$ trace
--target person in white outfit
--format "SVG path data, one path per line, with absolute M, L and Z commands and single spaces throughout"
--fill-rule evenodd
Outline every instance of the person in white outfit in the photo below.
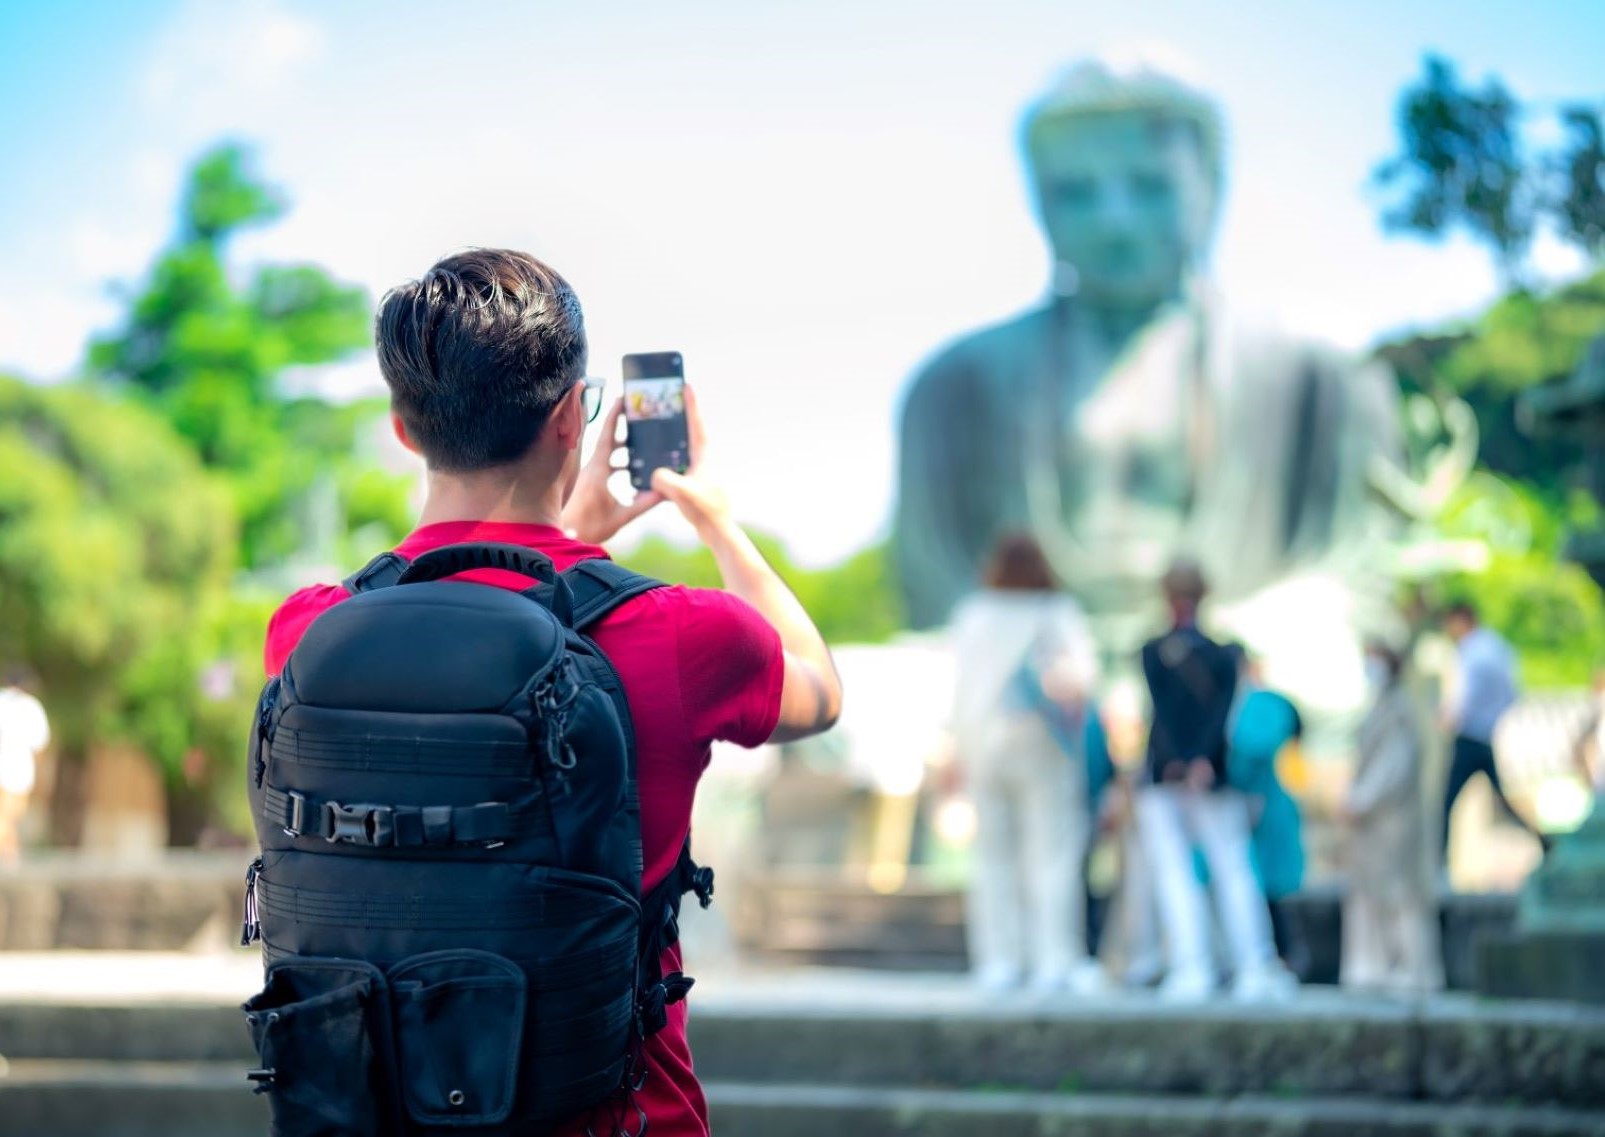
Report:
M 1143 788 L 1137 794 L 1137 820 L 1146 864 L 1153 876 L 1166 946 L 1167 969 L 1159 994 L 1170 1002 L 1206 999 L 1216 988 L 1217 972 L 1211 950 L 1210 899 L 1194 867 L 1194 848 L 1203 852 L 1231 958 L 1234 996 L 1247 1001 L 1285 996 L 1297 985 L 1276 958 L 1267 900 L 1254 874 L 1250 854 L 1251 819 L 1248 798 L 1226 784 L 1228 727 L 1242 669 L 1242 651 L 1210 639 L 1199 630 L 1196 617 L 1207 588 L 1201 569 L 1189 562 L 1176 562 L 1161 582 L 1172 619 L 1171 630 L 1143 646 L 1142 665 L 1153 708 Z
M 1092 829 L 1083 754 L 1067 753 L 1066 740 L 1081 738 L 1080 718 L 1098 675 L 1095 649 L 1081 608 L 1058 588 L 1044 554 L 1033 537 L 1018 535 L 1003 538 L 993 551 L 983 589 L 960 603 L 951 628 L 957 679 L 953 724 L 959 762 L 977 817 L 976 846 L 967 907 L 968 944 L 974 975 L 985 988 L 999 990 L 1025 982 L 1043 992 L 1067 988 L 1084 992 L 1101 987 L 1102 973 L 1087 951 L 1083 860 Z
M 1605 794 L 1605 668 L 1594 676 L 1592 704 L 1586 716 L 1585 725 L 1574 746 L 1574 755 L 1577 771 L 1583 783 L 1591 788 L 1597 804 Z
M 1419 993 L 1442 986 L 1436 913 L 1431 894 L 1428 840 L 1420 791 L 1422 737 L 1410 691 L 1402 678 L 1403 656 L 1378 640 L 1367 645 L 1366 672 L 1374 698 L 1357 736 L 1358 763 L 1342 814 L 1349 825 L 1349 882 L 1343 910 L 1343 936 L 1340 979 L 1345 986 Z
M 21 678 L 13 675 L 0 690 L 0 863 L 14 863 L 18 858 L 20 849 L 19 826 L 26 812 L 35 784 L 37 755 L 48 745 L 50 738 L 48 721 L 40 702 L 23 688 Z

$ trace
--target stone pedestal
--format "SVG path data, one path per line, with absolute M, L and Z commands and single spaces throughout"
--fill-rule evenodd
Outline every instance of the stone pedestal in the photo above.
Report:
M 1530 878 L 1521 895 L 1516 928 L 1511 934 L 1489 937 L 1479 947 L 1479 989 L 1488 995 L 1574 1000 L 1605 1004 L 1605 974 L 1599 963 L 1605 956 L 1605 812 L 1597 809 L 1578 831 L 1561 838 L 1551 854 Z

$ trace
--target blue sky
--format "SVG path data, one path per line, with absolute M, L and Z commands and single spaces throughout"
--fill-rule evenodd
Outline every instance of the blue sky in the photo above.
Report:
M 1221 100 L 1228 127 L 1228 200 L 1212 269 L 1233 306 L 1357 350 L 1384 332 L 1472 311 L 1494 293 L 1487 257 L 1462 241 L 1437 246 L 1384 237 L 1364 182 L 1377 160 L 1394 149 L 1393 101 L 1428 49 L 1448 54 L 1474 80 L 1493 72 L 1526 99 L 1605 98 L 1605 6 L 1592 2 L 1236 3 L 907 2 L 522 4 L 104 2 L 0 3 L 0 366 L 48 379 L 72 371 L 87 333 L 115 314 L 114 284 L 134 279 L 169 233 L 184 162 L 222 136 L 253 142 L 263 173 L 289 191 L 294 209 L 281 223 L 239 241 L 237 261 L 314 260 L 378 293 L 456 247 L 483 243 L 525 247 L 557 265 L 580 289 L 593 339 L 593 370 L 615 376 L 620 352 L 678 347 L 699 387 L 742 515 L 784 535 L 810 561 L 838 556 L 881 530 L 891 503 L 895 406 L 911 369 L 947 338 L 1031 304 L 1044 290 L 1047 263 L 1023 189 L 1013 136 L 1020 109 L 1064 64 L 1084 54 L 1134 52 L 1173 61 Z M 336 389 L 359 390 L 378 382 L 370 357 L 319 378 Z M 1577 267 L 1563 251 L 1541 245 L 1539 267 L 1560 275 Z

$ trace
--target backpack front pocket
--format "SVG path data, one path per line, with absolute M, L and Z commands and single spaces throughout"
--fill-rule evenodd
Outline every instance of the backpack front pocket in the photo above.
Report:
M 513 1110 L 525 1013 L 526 977 L 519 965 L 492 953 L 470 949 L 454 949 L 413 956 L 394 966 L 389 973 L 395 1024 L 398 1073 L 405 1110 L 414 1122 L 424 1125 L 455 1126 L 491 1125 L 505 1121 Z
M 385 1113 L 385 980 L 376 968 L 361 961 L 334 959 L 296 959 L 271 966 L 263 991 L 243 1006 L 262 1067 L 250 1075 L 269 1098 L 271 1137 L 379 1137 Z

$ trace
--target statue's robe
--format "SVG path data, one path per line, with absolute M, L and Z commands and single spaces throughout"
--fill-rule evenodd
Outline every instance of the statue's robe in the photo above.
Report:
M 915 628 L 941 625 L 958 599 L 975 587 L 987 553 L 1000 533 L 1027 528 L 1037 534 L 1065 581 L 1094 616 L 1132 615 L 1130 635 L 1150 616 L 1156 576 L 1180 552 L 1201 559 L 1224 603 L 1247 597 L 1302 568 L 1368 547 L 1389 522 L 1367 497 L 1367 464 L 1378 456 L 1398 462 L 1400 447 L 1393 379 L 1376 364 L 1358 368 L 1335 353 L 1273 333 L 1239 331 L 1203 303 L 1178 304 L 1149 323 L 1103 375 L 1078 374 L 1067 345 L 1077 312 L 1072 301 L 1060 301 L 964 338 L 942 351 L 915 376 L 903 406 L 894 548 L 908 616 Z

